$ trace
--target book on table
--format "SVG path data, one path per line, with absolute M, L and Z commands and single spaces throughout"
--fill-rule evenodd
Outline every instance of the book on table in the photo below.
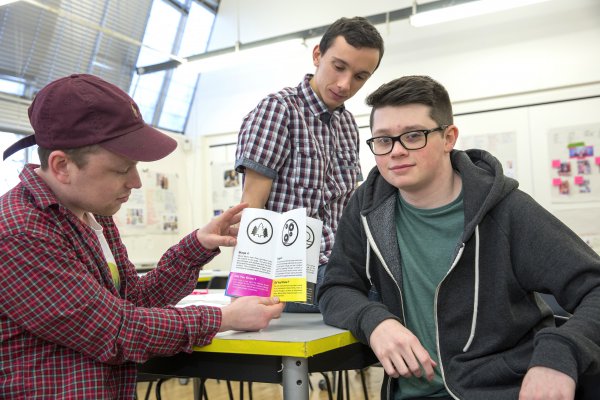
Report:
M 306 216 L 306 209 L 300 208 L 281 213 L 263 209 L 248 208 L 243 211 L 238 233 L 237 244 L 234 249 L 232 263 L 225 293 L 229 296 L 237 297 L 244 296 L 279 297 L 281 301 L 315 304 L 315 294 L 321 239 L 322 221 Z

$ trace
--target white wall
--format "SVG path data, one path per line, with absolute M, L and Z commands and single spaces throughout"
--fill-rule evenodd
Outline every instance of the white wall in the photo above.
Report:
M 427 74 L 438 80 L 447 87 L 455 104 L 475 99 L 490 98 L 560 87 L 600 82 L 600 2 L 596 0 L 553 0 L 540 4 L 471 19 L 422 28 L 413 28 L 404 20 L 377 26 L 385 40 L 386 51 L 380 68 L 360 92 L 346 106 L 357 115 L 368 113 L 363 98 L 382 83 L 406 74 Z M 244 65 L 202 75 L 188 128 L 187 135 L 202 135 L 237 131 L 244 115 L 253 108 L 262 97 L 285 86 L 295 86 L 306 72 L 314 72 L 309 52 L 299 50 L 294 56 L 261 58 Z M 236 25 L 239 10 L 239 39 L 243 43 L 328 24 L 341 16 L 370 15 L 407 7 L 412 1 L 383 1 L 371 2 L 342 0 L 289 2 L 277 0 L 246 1 L 236 0 L 222 0 L 211 41 L 211 49 L 233 46 L 238 35 Z M 310 49 L 319 38 L 309 41 Z
M 381 84 L 403 75 L 414 74 L 430 75 L 444 85 L 450 93 L 457 114 L 600 94 L 600 0 L 552 0 L 540 4 L 486 16 L 422 28 L 413 28 L 404 20 L 376 26 L 384 38 L 386 50 L 381 66 L 361 91 L 345 105 L 355 114 L 360 125 L 368 125 L 368 109 L 363 99 Z M 276 54 L 239 66 L 203 74 L 200 81 L 186 134 L 196 138 L 194 155 L 197 179 L 202 179 L 208 158 L 203 142 L 235 141 L 235 135 L 245 114 L 255 107 L 262 97 L 285 86 L 297 86 L 305 73 L 314 71 L 309 52 L 320 38 L 309 40 L 305 50 L 281 58 Z M 211 41 L 211 49 L 233 46 L 237 38 L 243 43 L 329 24 L 341 16 L 367 16 L 411 6 L 412 0 L 382 0 L 374 2 L 338 0 L 306 0 L 302 2 L 222 0 Z M 201 210 L 196 226 L 210 216 L 210 182 L 205 180 L 195 186 L 193 194 Z M 524 188 L 531 188 L 536 178 L 535 173 L 524 174 Z M 361 151 L 362 167 L 373 165 L 370 154 Z M 546 152 L 545 148 L 533 148 L 532 152 Z

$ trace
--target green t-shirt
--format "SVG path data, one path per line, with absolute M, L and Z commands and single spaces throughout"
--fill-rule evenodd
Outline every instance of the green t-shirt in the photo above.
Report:
M 401 255 L 403 284 L 402 285 L 406 327 L 418 337 L 421 343 L 438 365 L 434 370 L 436 375 L 431 383 L 425 378 L 402 378 L 398 380 L 399 388 L 395 394 L 395 399 L 400 400 L 415 397 L 435 397 L 448 396 L 440 371 L 436 342 L 436 330 L 434 310 L 435 290 L 450 268 L 453 254 L 463 231 L 464 222 L 463 198 L 462 193 L 456 199 L 446 206 L 433 209 L 422 209 L 416 208 L 407 203 L 398 195 L 396 223 L 397 237 Z

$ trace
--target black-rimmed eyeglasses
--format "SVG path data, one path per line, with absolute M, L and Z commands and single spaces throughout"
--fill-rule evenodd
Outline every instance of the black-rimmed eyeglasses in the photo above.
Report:
M 427 146 L 427 136 L 433 132 L 445 130 L 449 125 L 442 125 L 435 128 L 427 130 L 418 130 L 406 132 L 398 136 L 381 136 L 370 138 L 366 142 L 374 155 L 385 155 L 391 153 L 396 142 L 399 142 L 407 150 L 417 150 Z

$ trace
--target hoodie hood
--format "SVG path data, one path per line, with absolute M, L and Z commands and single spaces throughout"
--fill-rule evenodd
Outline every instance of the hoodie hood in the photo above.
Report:
M 477 149 L 472 150 L 462 151 L 456 150 L 451 153 L 451 161 L 454 169 L 458 171 L 462 178 L 463 186 L 463 193 L 469 193 L 464 198 L 465 228 L 465 236 L 462 238 L 464 242 L 468 240 L 483 217 L 510 193 L 518 188 L 518 181 L 505 176 L 500 161 L 486 151 Z
M 461 175 L 463 187 L 463 193 L 469 193 L 464 198 L 465 227 L 462 242 L 467 241 L 473 234 L 477 225 L 483 217 L 510 193 L 518 188 L 518 182 L 504 175 L 501 164 L 496 158 L 486 151 L 477 149 L 463 151 L 459 150 L 452 150 L 450 157 L 453 168 Z M 364 191 L 363 206 L 361 212 L 363 216 L 368 214 L 397 192 L 397 188 L 387 183 L 375 166 L 370 172 L 365 183 L 366 187 Z

